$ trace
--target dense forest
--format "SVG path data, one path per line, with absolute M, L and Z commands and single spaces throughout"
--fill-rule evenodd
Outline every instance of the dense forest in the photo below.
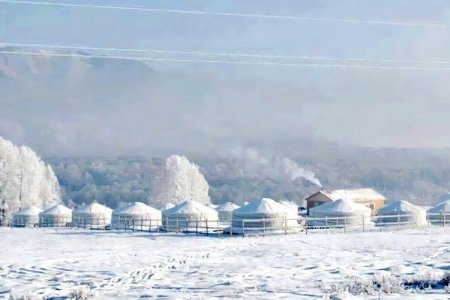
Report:
M 444 150 L 400 149 L 376 149 L 341 147 L 321 148 L 314 151 L 306 151 L 301 155 L 288 160 L 305 173 L 298 176 L 292 176 L 293 171 L 285 166 L 286 158 L 265 157 L 255 150 L 247 151 L 243 154 L 231 157 L 211 157 L 193 156 L 188 158 L 199 165 L 210 186 L 209 195 L 213 203 L 222 203 L 228 201 L 239 203 L 261 197 L 270 197 L 276 199 L 289 199 L 301 204 L 305 196 L 319 189 L 318 182 L 308 176 L 314 173 L 325 189 L 368 187 L 375 188 L 391 200 L 408 200 L 418 204 L 429 205 L 438 202 L 439 198 L 450 190 L 450 151 Z M 56 158 L 47 159 L 55 171 L 63 191 L 63 197 L 66 202 L 77 204 L 91 201 L 95 199 L 114 207 L 123 201 L 141 201 L 151 203 L 152 187 L 158 171 L 165 162 L 165 158 L 134 157 L 114 157 Z

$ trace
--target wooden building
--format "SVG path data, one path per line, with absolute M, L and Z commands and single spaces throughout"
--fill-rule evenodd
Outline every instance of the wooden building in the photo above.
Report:
M 309 196 L 305 199 L 307 203 L 307 209 L 312 208 L 327 202 L 339 200 L 339 199 L 346 200 L 351 200 L 357 203 L 362 204 L 368 207 L 372 210 L 372 215 L 376 215 L 379 208 L 383 207 L 386 199 L 385 197 L 374 190 L 370 188 L 362 188 L 360 189 L 344 189 L 329 191 L 322 190 L 315 193 Z

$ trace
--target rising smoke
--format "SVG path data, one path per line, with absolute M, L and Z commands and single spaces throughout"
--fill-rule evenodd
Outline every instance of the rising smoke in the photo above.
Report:
M 255 148 L 236 148 L 231 151 L 240 161 L 242 165 L 241 174 L 247 176 L 251 177 L 253 176 L 277 179 L 285 178 L 292 181 L 303 179 L 319 187 L 322 187 L 320 180 L 316 177 L 314 172 L 305 169 L 299 166 L 296 162 L 289 158 L 285 157 L 272 157 L 270 158 L 263 155 Z

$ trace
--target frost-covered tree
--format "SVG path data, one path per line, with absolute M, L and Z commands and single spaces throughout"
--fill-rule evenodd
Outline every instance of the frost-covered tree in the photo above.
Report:
M 27 147 L 17 147 L 12 143 L 0 137 L 0 219 L 3 215 L 9 219 L 11 213 L 33 205 L 43 209 L 60 202 L 60 188 L 56 177 L 51 167 L 47 165 L 38 157 L 34 151 Z
M 184 156 L 173 155 L 167 158 L 164 166 L 154 180 L 150 200 L 151 204 L 158 207 L 166 203 L 178 203 L 187 200 L 193 200 L 207 205 L 210 201 L 208 194 L 209 188 L 208 184 L 204 176 L 200 173 L 199 168 L 196 164 L 192 163 Z

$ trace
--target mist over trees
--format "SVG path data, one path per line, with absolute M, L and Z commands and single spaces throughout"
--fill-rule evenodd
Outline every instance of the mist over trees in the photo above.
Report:
M 43 209 L 60 202 L 60 188 L 56 177 L 51 167 L 45 164 L 32 149 L 24 146 L 18 147 L 9 141 L 0 137 L 0 209 L 5 209 L 6 217 L 10 217 L 11 212 L 19 211 L 20 209 L 24 209 L 30 206 L 35 206 Z
M 408 200 L 421 205 L 430 205 L 439 201 L 439 197 L 450 190 L 450 152 L 446 150 L 396 149 L 376 149 L 323 146 L 311 151 L 304 151 L 295 157 L 288 158 L 298 167 L 313 174 L 322 184 L 324 189 L 370 187 L 374 188 L 391 200 Z M 64 198 L 68 203 L 78 204 L 96 199 L 114 208 L 122 201 L 142 201 L 156 206 L 161 204 L 155 197 L 158 193 L 154 188 L 159 185 L 161 173 L 166 167 L 166 160 L 162 158 L 132 157 L 115 157 L 113 158 L 49 158 L 48 160 L 53 166 L 64 192 Z M 255 150 L 245 151 L 226 157 L 220 157 L 197 155 L 188 157 L 200 165 L 200 170 L 208 182 L 211 202 L 216 204 L 232 201 L 238 204 L 257 198 L 266 197 L 291 200 L 301 204 L 306 196 L 322 188 L 303 177 L 291 177 L 290 168 L 286 170 L 284 165 L 279 163 L 284 159 L 262 154 Z

